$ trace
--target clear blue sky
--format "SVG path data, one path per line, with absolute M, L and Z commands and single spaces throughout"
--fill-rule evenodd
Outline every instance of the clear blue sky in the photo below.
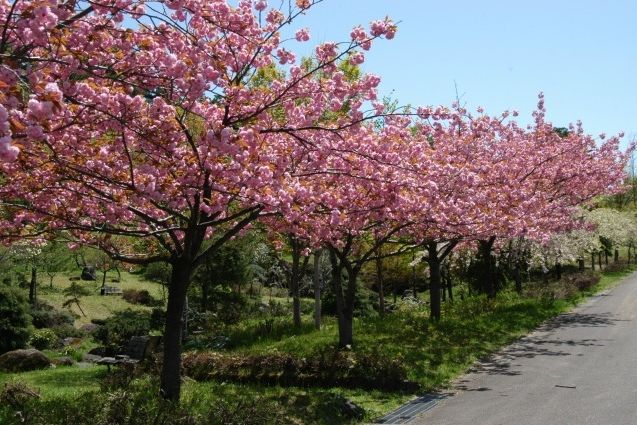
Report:
M 480 105 L 493 115 L 506 109 L 519 110 L 523 119 L 528 121 L 540 91 L 545 93 L 549 119 L 558 127 L 580 119 L 589 134 L 626 132 L 626 140 L 637 136 L 637 0 L 539 0 L 524 2 L 488 0 L 481 1 L 379 0 L 325 0 L 296 22 L 293 27 L 309 27 L 313 36 L 307 47 L 323 41 L 346 41 L 352 26 L 388 16 L 400 22 L 398 33 L 393 40 L 376 42 L 362 69 L 382 76 L 381 94 L 391 94 L 403 104 L 422 105 L 450 104 L 455 98 L 454 81 L 464 104 L 473 109 Z

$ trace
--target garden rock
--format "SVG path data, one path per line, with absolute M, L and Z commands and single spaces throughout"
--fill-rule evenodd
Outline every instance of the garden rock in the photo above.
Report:
M 95 281 L 97 278 L 97 276 L 95 268 L 91 266 L 87 266 L 82 269 L 81 278 L 83 280 L 90 280 Z
M 75 362 L 71 357 L 65 356 L 63 356 L 52 360 L 52 363 L 57 366 L 72 366 L 76 363 Z
M 104 357 L 101 356 L 92 354 L 86 353 L 88 354 L 84 354 L 83 358 L 83 362 L 88 363 L 95 363 Z
M 344 398 L 341 400 L 341 404 L 340 408 L 341 412 L 345 417 L 355 419 L 362 419 L 365 413 L 364 409 L 349 399 Z
M 89 334 L 94 332 L 99 326 L 93 323 L 89 323 L 82 325 L 80 328 L 80 330 Z
M 101 347 L 96 347 L 88 351 L 88 354 L 97 356 L 102 357 L 113 357 L 117 354 L 116 351 L 111 348 L 104 347 L 100 346 Z
M 68 337 L 63 339 L 62 338 L 62 342 L 63 346 L 80 345 L 82 341 L 82 339 L 81 338 L 73 337 Z
M 0 356 L 0 370 L 7 372 L 20 372 L 47 368 L 51 365 L 51 361 L 41 352 L 35 349 L 26 349 L 22 350 L 16 350 L 8 352 Z

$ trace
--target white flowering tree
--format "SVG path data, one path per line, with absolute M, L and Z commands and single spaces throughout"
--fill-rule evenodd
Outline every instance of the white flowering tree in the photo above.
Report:
M 618 247 L 628 247 L 629 251 L 634 247 L 637 240 L 637 221 L 634 214 L 627 212 L 618 211 L 614 209 L 606 208 L 598 208 L 586 213 L 585 220 L 596 225 L 596 233 L 602 242 L 606 244 L 609 249 L 614 249 L 615 262 L 618 260 L 619 252 Z M 608 249 L 603 251 L 606 253 L 606 263 L 608 263 Z
M 29 302 L 34 306 L 37 302 L 37 273 L 39 262 L 39 258 L 42 252 L 42 248 L 47 243 L 41 240 L 23 239 L 12 244 L 9 250 L 9 254 L 18 264 L 23 265 L 30 270 L 31 275 L 29 287 Z

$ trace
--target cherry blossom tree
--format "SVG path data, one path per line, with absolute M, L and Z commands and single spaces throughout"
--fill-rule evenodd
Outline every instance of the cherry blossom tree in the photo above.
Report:
M 317 46 L 309 65 L 297 64 L 288 43 L 308 41 L 309 30 L 292 28 L 293 40 L 284 40 L 282 35 L 298 16 L 320 1 L 299 0 L 282 10 L 268 7 L 265 1 L 240 0 L 235 6 L 223 0 L 195 0 L 147 2 L 143 0 L 108 0 L 100 2 L 3 1 L 0 5 L 2 78 L 0 105 L 1 157 L 0 173 L 7 178 L 0 188 L 3 216 L 0 226 L 3 240 L 19 238 L 31 223 L 37 223 L 37 233 L 62 230 L 83 244 L 91 245 L 98 234 L 99 246 L 116 260 L 139 264 L 160 261 L 172 264 L 172 274 L 168 297 L 161 390 L 164 398 L 179 399 L 182 313 L 191 274 L 206 257 L 263 214 L 293 214 L 291 192 L 300 179 L 289 172 L 308 159 L 317 164 L 333 154 L 333 145 L 345 128 L 352 136 L 370 115 L 362 108 L 365 101 L 374 101 L 379 78 L 370 74 L 348 81 L 336 65 L 345 60 L 358 65 L 376 38 L 392 38 L 397 27 L 388 19 L 372 22 L 368 31 L 356 26 L 345 43 L 326 42 Z M 135 250 L 123 250 L 108 241 L 108 234 L 136 239 Z M 326 121 L 326 111 L 340 111 L 346 102 L 348 112 Z M 205 251 L 201 250 L 204 239 L 214 240 Z

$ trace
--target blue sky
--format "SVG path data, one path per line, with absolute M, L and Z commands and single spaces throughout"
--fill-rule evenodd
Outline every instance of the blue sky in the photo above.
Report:
M 324 0 L 294 24 L 294 28 L 309 26 L 312 36 L 308 48 L 322 41 L 346 41 L 352 26 L 388 16 L 400 22 L 395 40 L 377 42 L 368 55 L 362 69 L 382 76 L 381 94 L 391 94 L 403 104 L 422 105 L 450 104 L 456 98 L 455 83 L 464 104 L 471 109 L 481 105 L 492 115 L 507 109 L 520 111 L 523 122 L 528 121 L 540 91 L 545 93 L 549 119 L 558 127 L 580 119 L 589 134 L 626 132 L 626 139 L 637 138 L 637 1 L 621 0 L 539 0 L 524 2 L 486 0 L 482 1 L 376 0 Z

